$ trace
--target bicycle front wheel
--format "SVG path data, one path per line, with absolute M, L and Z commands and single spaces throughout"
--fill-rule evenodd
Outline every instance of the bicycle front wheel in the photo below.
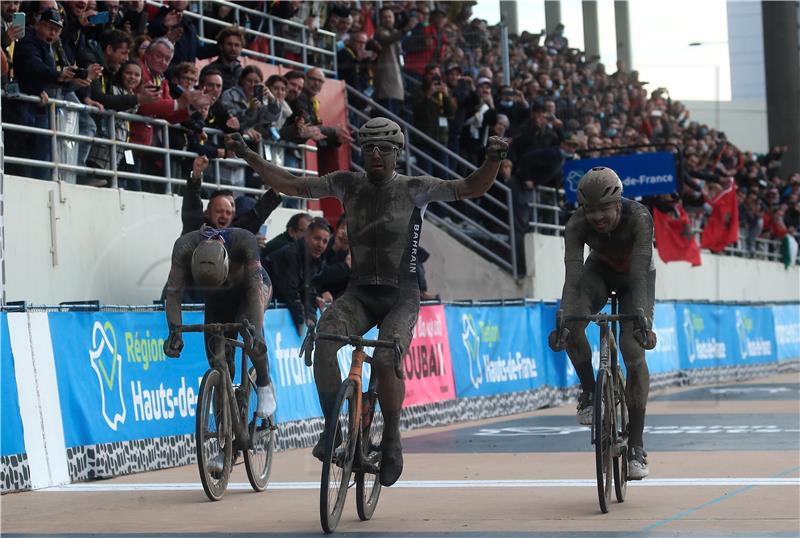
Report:
M 357 494 L 356 501 L 358 517 L 363 521 L 369 520 L 373 515 L 380 495 L 381 487 L 379 479 L 379 472 L 381 457 L 380 447 L 383 433 L 383 419 L 377 396 L 373 391 L 363 394 L 362 401 L 362 419 L 359 440 L 361 460 L 359 464 L 359 470 L 356 474 L 356 486 Z
M 242 408 L 242 423 L 248 425 L 249 439 L 248 447 L 244 454 L 244 460 L 247 476 L 252 488 L 258 492 L 264 491 L 268 485 L 277 433 L 272 417 L 264 418 L 255 416 L 254 411 L 257 406 L 257 396 L 255 386 L 256 374 L 254 368 L 250 368 L 248 372 L 250 379 L 248 386 L 248 395 L 243 401 Z
M 609 507 L 611 494 L 613 473 L 612 469 L 614 445 L 613 440 L 613 422 L 612 414 L 614 410 L 613 389 L 609 372 L 604 367 L 598 371 L 595 390 L 593 415 L 593 440 L 595 445 L 597 488 L 601 511 L 607 514 Z
M 326 421 L 325 435 L 326 445 L 322 470 L 320 496 L 320 517 L 323 530 L 327 533 L 334 532 L 339 522 L 346 497 L 356 448 L 356 397 L 356 383 L 346 378 L 339 391 L 334 408 Z
M 621 371 L 617 370 L 617 376 L 615 404 L 615 425 L 617 432 L 617 438 L 619 450 L 615 453 L 613 466 L 615 490 L 616 496 L 618 502 L 624 502 L 627 488 L 627 476 L 628 454 L 627 438 L 628 412 L 625 394 L 625 381 L 622 375 Z
M 217 501 L 221 499 L 226 490 L 231 470 L 232 460 L 232 435 L 229 410 L 225 397 L 224 381 L 221 372 L 216 369 L 209 369 L 201 381 L 198 398 L 200 403 L 196 416 L 196 453 L 199 472 L 204 491 L 210 500 Z

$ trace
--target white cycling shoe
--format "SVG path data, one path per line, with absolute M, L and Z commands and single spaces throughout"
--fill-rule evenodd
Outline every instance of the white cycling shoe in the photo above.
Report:
M 257 404 L 256 415 L 266 418 L 274 414 L 277 406 L 273 385 L 269 383 L 269 385 L 257 387 Z
M 635 446 L 629 448 L 628 463 L 628 479 L 633 480 L 641 480 L 649 475 L 649 471 L 647 459 L 647 452 L 641 447 Z
M 580 425 L 591 426 L 593 421 L 593 393 L 587 392 L 582 392 L 579 397 L 577 411 L 577 420 Z

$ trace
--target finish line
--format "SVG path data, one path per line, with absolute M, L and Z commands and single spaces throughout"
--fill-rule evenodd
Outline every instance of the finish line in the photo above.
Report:
M 451 480 L 429 481 L 401 481 L 390 487 L 396 489 L 450 488 L 457 489 L 482 488 L 546 488 L 569 487 L 597 487 L 596 480 L 572 479 L 570 480 Z M 628 482 L 628 486 L 641 487 L 755 486 L 789 486 L 800 487 L 800 477 L 794 478 L 694 478 L 650 479 Z M 41 492 L 79 492 L 142 491 L 202 491 L 201 483 L 101 484 L 86 484 L 78 483 L 37 490 Z M 319 482 L 274 482 L 267 485 L 267 490 L 308 490 L 319 489 Z M 252 489 L 249 483 L 229 483 L 227 490 L 248 490 Z

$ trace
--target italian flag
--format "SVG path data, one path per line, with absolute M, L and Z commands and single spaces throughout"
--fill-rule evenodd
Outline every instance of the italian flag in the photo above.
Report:
M 798 251 L 798 242 L 790 233 L 784 236 L 781 247 L 783 262 L 786 269 L 794 265 Z

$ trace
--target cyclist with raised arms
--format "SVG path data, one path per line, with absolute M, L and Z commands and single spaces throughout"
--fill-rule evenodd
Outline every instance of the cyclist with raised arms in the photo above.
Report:
M 190 232 L 178 238 L 173 247 L 171 267 L 166 288 L 166 315 L 170 334 L 164 345 L 164 353 L 170 357 L 178 357 L 184 346 L 182 334 L 174 329 L 182 324 L 181 299 L 188 275 L 192 276 L 195 284 L 203 293 L 205 301 L 205 323 L 238 323 L 246 318 L 255 328 L 254 347 L 250 356 L 256 371 L 257 414 L 266 418 L 275 412 L 276 402 L 267 364 L 267 349 L 263 334 L 264 313 L 271 297 L 271 287 L 265 272 L 260 263 L 259 250 L 255 236 L 249 231 L 237 228 L 216 229 L 204 225 L 200 230 Z M 225 351 L 217 348 L 213 335 L 205 333 L 206 354 L 211 366 L 216 355 Z M 236 348 L 230 348 L 227 358 L 232 377 L 235 366 L 233 354 Z M 215 463 L 221 471 L 223 462 L 221 457 Z M 237 338 L 238 334 L 225 334 L 229 338 Z
M 594 315 L 606 305 L 611 290 L 617 290 L 621 314 L 635 315 L 641 308 L 645 317 L 646 328 L 638 327 L 633 321 L 621 323 L 619 345 L 627 371 L 626 396 L 629 413 L 629 437 L 628 478 L 643 479 L 649 472 L 643 442 L 645 411 L 649 390 L 649 372 L 645 358 L 645 350 L 655 348 L 656 338 L 651 328 L 654 311 L 655 273 L 653 254 L 653 220 L 647 208 L 635 201 L 622 197 L 623 186 L 617 174 L 610 168 L 595 166 L 582 177 L 577 187 L 577 196 L 580 206 L 571 217 L 565 228 L 565 281 L 562 294 L 561 308 L 566 316 Z M 592 352 L 585 333 L 587 322 L 570 322 L 560 332 L 554 331 L 549 336 L 550 347 L 555 351 L 566 350 L 580 380 L 582 392 L 579 398 L 577 417 L 580 424 L 591 425 L 595 377 L 591 361 Z M 584 244 L 591 248 L 584 263 Z
M 481 196 L 491 187 L 508 147 L 507 141 L 493 136 L 487 141 L 487 160 L 467 178 L 449 181 L 427 176 L 413 177 L 398 174 L 395 170 L 404 142 L 404 135 L 399 125 L 388 119 L 379 117 L 368 120 L 358 132 L 366 173 L 339 171 L 320 177 L 297 177 L 282 168 L 272 165 L 250 150 L 238 134 L 226 136 L 226 147 L 246 160 L 268 185 L 278 192 L 297 197 L 314 198 L 335 197 L 343 202 L 348 218 L 348 234 L 352 260 L 350 281 L 346 290 L 322 315 L 318 327 L 318 331 L 342 335 L 363 334 L 377 324 L 380 332 L 379 338 L 389 340 L 398 334 L 402 351 L 408 349 L 419 310 L 418 253 L 423 214 L 427 203 L 435 201 L 452 201 Z M 392 350 L 376 348 L 373 363 L 380 380 L 379 400 L 385 423 L 381 446 L 382 458 L 379 480 L 384 487 L 394 484 L 402 472 L 403 462 L 400 435 L 400 417 L 404 394 L 404 382 L 395 376 Z M 322 410 L 328 418 L 342 379 L 335 353 L 342 344 L 320 339 L 314 354 L 314 375 Z M 324 458 L 324 439 L 320 438 L 313 451 L 314 457 Z

